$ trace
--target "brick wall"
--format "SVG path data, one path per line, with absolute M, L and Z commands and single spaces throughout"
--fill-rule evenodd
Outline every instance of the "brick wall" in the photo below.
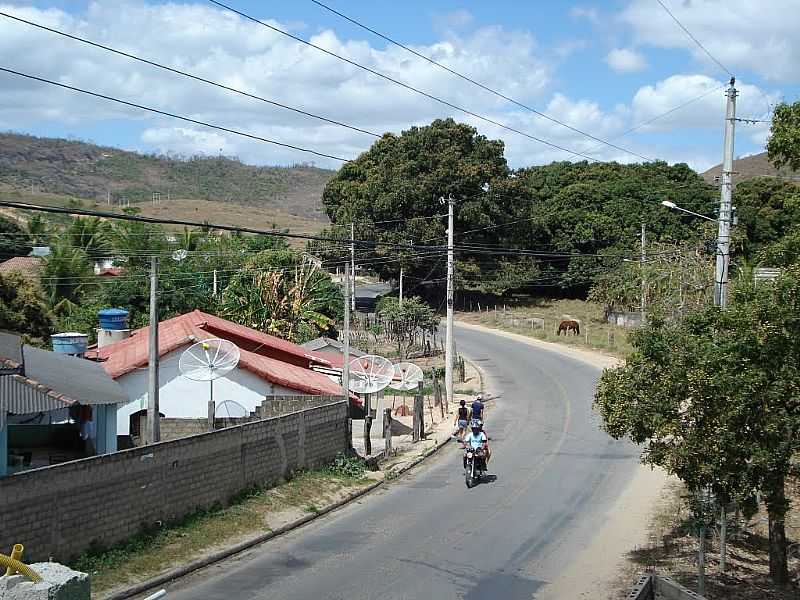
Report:
M 31 562 L 52 557 L 61 562 L 67 561 L 93 546 L 107 547 L 131 537 L 146 527 L 178 519 L 199 509 L 226 503 L 238 493 L 253 486 L 274 484 L 294 470 L 322 466 L 347 449 L 347 403 L 341 400 L 319 407 L 216 431 L 16 474 L 0 480 L 0 496 L 3 506 L 0 516 L 0 549 L 9 548 L 15 543 L 24 543 L 26 559 Z

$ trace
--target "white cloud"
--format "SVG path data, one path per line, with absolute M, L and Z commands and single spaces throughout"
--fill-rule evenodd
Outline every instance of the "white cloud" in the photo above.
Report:
M 668 4 L 672 12 L 715 57 L 735 73 L 747 68 L 766 79 L 800 81 L 800 38 L 797 34 L 800 10 L 797 0 L 699 0 L 678 2 L 674 0 Z M 650 0 L 632 0 L 620 15 L 622 20 L 633 28 L 638 44 L 673 49 L 688 49 L 696 59 L 709 68 L 718 69 L 710 60 L 685 34 L 668 15 Z
M 618 48 L 610 50 L 605 60 L 612 70 L 622 73 L 632 73 L 644 70 L 647 66 L 647 62 L 642 54 L 634 50 L 623 48 Z
M 654 84 L 641 87 L 634 96 L 632 102 L 633 122 L 642 123 L 673 109 L 698 97 L 704 96 L 687 106 L 661 118 L 642 129 L 651 132 L 672 130 L 678 128 L 711 129 L 720 129 L 725 117 L 725 82 L 703 75 L 674 75 Z M 778 94 L 765 92 L 756 86 L 738 81 L 737 114 L 743 116 L 761 115 L 765 110 L 767 102 L 775 102 L 778 98 Z M 768 126 L 763 124 L 753 129 L 747 129 L 753 132 Z
M 60 11 L 1 5 L 4 11 L 175 67 L 221 83 L 382 134 L 447 116 L 464 117 L 458 112 L 229 13 L 203 4 L 148 4 L 140 0 L 96 0 L 79 17 Z M 4 18 L 0 22 L 0 52 L 11 68 L 194 118 L 340 156 L 353 157 L 370 146 L 373 138 L 258 102 L 38 30 Z M 78 125 L 113 119 L 141 119 L 144 144 L 186 153 L 224 150 L 255 162 L 267 162 L 284 157 L 288 160 L 316 160 L 335 167 L 338 163 L 267 146 L 222 133 L 199 135 L 196 127 L 4 74 L 0 76 L 0 128 L 24 128 L 50 120 Z M 551 87 L 552 69 L 531 33 L 484 26 L 465 34 L 449 32 L 445 40 L 415 49 L 452 68 L 524 102 L 539 103 Z M 377 49 L 366 42 L 342 39 L 329 29 L 312 36 L 312 42 L 397 79 L 480 113 L 506 107 L 503 101 L 398 48 Z

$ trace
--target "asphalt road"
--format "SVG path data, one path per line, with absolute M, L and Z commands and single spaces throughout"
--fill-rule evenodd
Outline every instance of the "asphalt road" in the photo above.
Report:
M 459 328 L 457 334 L 458 350 L 479 363 L 491 376 L 490 384 L 499 396 L 485 422 L 494 448 L 490 471 L 497 479 L 466 490 L 456 445 L 443 449 L 435 459 L 375 493 L 305 527 L 189 577 L 168 587 L 168 600 L 280 599 L 285 600 L 360 599 L 514 600 L 535 598 L 570 562 L 571 558 L 593 538 L 607 511 L 634 473 L 639 452 L 627 443 L 616 442 L 600 431 L 591 410 L 592 392 L 600 370 L 563 356 L 490 334 Z

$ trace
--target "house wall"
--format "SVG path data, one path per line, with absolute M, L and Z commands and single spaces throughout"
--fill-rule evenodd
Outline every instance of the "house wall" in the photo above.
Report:
M 159 369 L 159 391 L 160 412 L 169 418 L 207 418 L 210 395 L 210 382 L 193 381 L 183 376 L 178 369 L 179 359 L 184 349 L 183 348 L 167 354 L 161 358 Z M 244 369 L 237 368 L 221 378 L 214 381 L 213 388 L 214 398 L 218 403 L 227 400 L 233 400 L 241 404 L 249 411 L 254 411 L 266 396 L 281 395 L 302 395 L 302 392 L 271 383 Z M 147 408 L 148 369 L 142 367 L 117 379 L 132 402 L 120 407 L 117 414 L 117 434 L 127 436 L 130 432 L 129 421 L 130 415 L 139 410 Z
M 0 479 L 0 496 L 3 500 L 3 509 L 0 513 L 0 548 L 10 548 L 15 543 L 25 544 L 25 558 L 32 562 L 52 557 L 59 562 L 66 562 L 92 547 L 107 547 L 120 542 L 159 522 L 171 522 L 218 503 L 226 504 L 237 494 L 252 487 L 274 484 L 293 471 L 322 466 L 347 449 L 347 402 L 342 400 L 307 410 L 226 429 L 25 472 Z

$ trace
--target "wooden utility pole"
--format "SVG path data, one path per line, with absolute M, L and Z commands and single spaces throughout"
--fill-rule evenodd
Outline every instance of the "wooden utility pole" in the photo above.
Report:
M 417 393 L 414 398 L 413 415 L 413 422 L 412 441 L 417 442 L 424 437 L 424 407 L 423 384 L 421 380 L 418 384 Z
M 385 440 L 384 458 L 390 458 L 392 451 L 392 419 L 391 408 L 384 408 L 383 433 Z
M 160 441 L 159 398 L 159 363 L 158 340 L 158 309 L 157 300 L 159 260 L 157 256 L 151 256 L 150 292 L 150 317 L 148 374 L 149 378 L 147 422 L 148 426 L 148 443 L 155 443 Z

